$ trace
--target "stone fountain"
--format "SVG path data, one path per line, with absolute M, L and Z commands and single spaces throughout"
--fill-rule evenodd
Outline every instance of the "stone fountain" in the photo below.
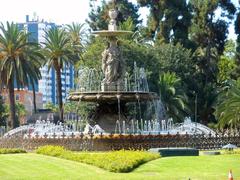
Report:
M 156 93 L 150 92 L 147 83 L 146 75 L 143 68 L 138 69 L 135 62 L 132 76 L 126 71 L 125 62 L 118 41 L 118 37 L 124 35 L 133 33 L 129 31 L 122 31 L 117 29 L 116 20 L 118 11 L 114 8 L 109 11 L 110 22 L 107 30 L 92 32 L 96 35 L 108 39 L 108 45 L 102 54 L 102 71 L 99 75 L 96 69 L 83 68 L 79 70 L 80 79 L 77 92 L 70 93 L 68 100 L 82 102 L 94 102 L 98 105 L 88 123 L 80 117 L 71 115 L 65 119 L 65 124 L 60 122 L 56 123 L 53 122 L 53 117 L 44 119 L 40 116 L 34 124 L 30 124 L 18 127 L 5 133 L 3 137 L 0 136 L 0 147 L 8 148 L 11 147 L 32 150 L 40 146 L 49 144 L 63 146 L 68 149 L 75 150 L 87 150 L 100 151 L 126 149 L 146 149 L 160 147 L 187 147 L 210 148 L 216 142 L 216 147 L 222 146 L 222 142 L 227 138 L 223 135 L 221 142 L 215 132 L 207 127 L 195 122 L 192 122 L 190 118 L 185 118 L 184 123 L 178 124 L 173 124 L 173 119 L 166 116 L 164 107 Z M 127 106 L 129 102 L 135 104 L 135 110 L 138 109 L 140 116 L 130 119 L 127 115 Z M 141 101 L 150 105 L 146 114 L 156 114 L 150 117 L 143 118 L 141 117 Z M 213 141 L 212 136 L 216 136 L 217 140 Z M 234 138 L 237 138 L 234 133 Z M 151 109 L 154 109 L 152 113 Z
M 118 41 L 118 37 L 123 35 L 127 35 L 133 32 L 129 31 L 118 30 L 116 20 L 118 13 L 115 5 L 115 1 L 113 1 L 114 8 L 109 11 L 109 15 L 110 19 L 108 27 L 108 30 L 94 31 L 93 34 L 107 39 L 108 45 L 102 53 L 102 70 L 104 77 L 101 82 L 101 86 L 100 90 L 96 91 L 83 91 L 70 93 L 69 98 L 70 101 L 77 101 L 96 102 L 98 105 L 92 117 L 92 121 L 88 123 L 92 125 L 97 124 L 106 132 L 110 133 L 115 131 L 116 127 L 116 123 L 123 124 L 127 127 L 130 126 L 130 121 L 126 115 L 126 103 L 131 102 L 149 101 L 153 100 L 158 99 L 158 96 L 154 93 L 146 91 L 137 90 L 131 91 L 126 90 L 124 81 L 126 73 L 126 67 L 125 61 L 122 55 Z M 120 134 L 122 128 L 120 126 Z

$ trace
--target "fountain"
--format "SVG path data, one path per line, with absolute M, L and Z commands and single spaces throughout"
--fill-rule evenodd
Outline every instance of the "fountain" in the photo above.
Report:
M 99 79 L 100 75 L 96 75 L 96 69 L 81 69 L 79 73 L 85 79 L 88 84 L 80 84 L 79 91 L 77 92 L 70 93 L 69 100 L 83 102 L 83 101 L 90 102 L 94 102 L 98 104 L 97 108 L 91 118 L 93 120 L 89 122 L 91 126 L 95 125 L 99 125 L 105 132 L 110 133 L 116 132 L 116 125 L 119 133 L 124 133 L 126 129 L 130 129 L 133 128 L 133 124 L 130 119 L 127 118 L 126 113 L 126 104 L 130 102 L 136 102 L 139 106 L 141 112 L 140 102 L 158 100 L 156 93 L 149 92 L 148 85 L 144 68 L 140 68 L 138 72 L 136 64 L 134 62 L 134 86 L 132 89 L 130 86 L 129 79 L 129 75 L 126 71 L 124 59 L 118 43 L 118 37 L 123 35 L 127 35 L 133 33 L 130 31 L 117 30 L 116 20 L 118 13 L 115 7 L 115 2 L 113 2 L 114 8 L 109 11 L 110 23 L 109 21 L 108 30 L 94 31 L 93 34 L 107 39 L 108 45 L 102 53 L 102 64 L 103 80 Z M 93 79 L 93 74 L 95 74 L 97 78 Z M 91 88 L 93 87 L 93 81 L 95 88 Z
M 172 118 L 166 117 L 165 108 L 156 93 L 150 92 L 144 68 L 138 68 L 135 61 L 134 64 L 133 76 L 126 72 L 125 63 L 118 42 L 118 37 L 124 35 L 133 33 L 133 32 L 117 30 L 116 22 L 117 12 L 116 8 L 109 11 L 110 20 L 108 30 L 98 31 L 93 32 L 93 34 L 106 38 L 109 44 L 102 54 L 102 71 L 98 72 L 96 69 L 86 68 L 79 69 L 79 81 L 77 85 L 77 91 L 70 93 L 68 99 L 71 101 L 77 101 L 79 104 L 83 102 L 93 102 L 97 104 L 95 110 L 90 119 L 87 120 L 83 117 L 77 115 L 77 113 L 72 113 L 64 115 L 65 124 L 59 122 L 54 124 L 52 115 L 44 119 L 40 115 L 35 124 L 25 125 L 7 132 L 0 141 L 0 147 L 6 142 L 7 146 L 12 142 L 7 140 L 16 137 L 21 137 L 12 143 L 14 148 L 17 142 L 22 143 L 18 146 L 29 147 L 35 147 L 44 144 L 59 144 L 75 150 L 94 150 L 131 149 L 147 149 L 151 147 L 188 146 L 193 146 L 193 139 L 198 141 L 197 137 L 203 138 L 204 143 L 205 141 L 204 136 L 212 135 L 216 135 L 214 131 L 203 125 L 192 121 L 189 117 L 185 118 L 184 123 L 178 124 L 174 124 Z M 127 105 L 133 102 L 134 116 L 132 117 L 127 116 Z M 146 117 L 144 111 L 151 115 Z M 145 104 L 145 111 L 142 105 L 143 101 Z

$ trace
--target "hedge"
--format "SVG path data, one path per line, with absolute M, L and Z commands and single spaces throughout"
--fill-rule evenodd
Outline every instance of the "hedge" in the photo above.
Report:
M 131 171 L 140 165 L 147 162 L 161 157 L 159 154 L 142 151 L 133 151 L 125 150 L 106 152 L 103 153 L 101 152 L 94 153 L 90 152 L 83 152 L 79 153 L 67 150 L 60 146 L 43 146 L 38 148 L 36 152 L 39 154 L 47 155 L 75 161 L 92 165 L 102 168 L 111 172 L 129 172 Z

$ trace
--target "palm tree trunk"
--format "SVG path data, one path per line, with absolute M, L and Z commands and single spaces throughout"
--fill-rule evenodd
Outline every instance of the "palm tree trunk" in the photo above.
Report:
M 36 115 L 37 111 L 36 102 L 36 97 L 35 86 L 33 80 L 31 79 L 32 88 L 33 94 L 33 104 L 34 112 Z
M 63 109 L 62 94 L 62 89 L 61 74 L 61 70 L 60 68 L 56 68 L 56 72 L 57 86 L 57 94 L 59 109 L 59 113 L 60 121 L 63 122 L 64 122 L 63 115 Z
M 14 85 L 12 80 L 10 80 L 10 82 L 8 86 L 9 95 L 10 111 L 10 121 L 9 126 L 12 128 L 16 128 L 18 124 L 16 118 L 15 100 L 14 89 Z

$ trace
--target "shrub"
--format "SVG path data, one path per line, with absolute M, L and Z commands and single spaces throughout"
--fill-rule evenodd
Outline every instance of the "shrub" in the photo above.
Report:
M 78 153 L 64 149 L 63 147 L 55 146 L 43 146 L 45 147 L 40 147 L 37 151 L 37 153 L 47 155 L 63 158 L 64 159 L 71 160 L 96 166 L 112 172 L 129 172 L 140 165 L 149 161 L 159 158 L 160 156 L 159 154 L 146 152 L 144 151 L 130 151 L 124 150 L 107 152 L 103 153 L 98 153 L 84 152 Z
M 21 149 L 11 148 L 0 148 L 0 154 L 9 154 L 22 153 L 26 153 L 26 151 Z
M 36 152 L 39 154 L 42 154 L 52 156 L 57 157 L 63 154 L 66 150 L 65 151 L 64 147 L 60 146 L 56 146 L 48 145 L 47 146 L 43 146 L 38 148 Z
M 240 149 L 238 148 L 239 149 L 227 150 L 222 150 L 222 154 L 240 154 Z

